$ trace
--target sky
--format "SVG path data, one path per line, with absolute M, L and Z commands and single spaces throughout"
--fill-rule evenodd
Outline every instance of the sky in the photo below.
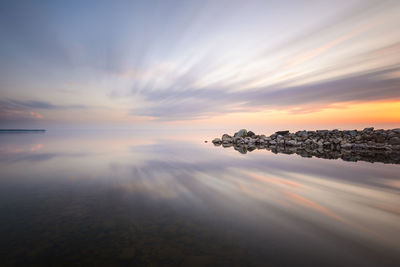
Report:
M 386 128 L 400 128 L 400 1 L 339 0 L 335 1 L 256 1 L 250 0 L 174 1 L 0 1 L 0 128 L 102 127 L 143 128 L 279 128 L 296 129 L 381 127 Z

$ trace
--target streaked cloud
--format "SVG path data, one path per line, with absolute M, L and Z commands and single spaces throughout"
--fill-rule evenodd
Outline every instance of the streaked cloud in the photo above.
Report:
M 0 121 L 20 121 L 45 119 L 49 123 L 75 120 L 100 123 L 119 122 L 123 123 L 180 122 L 213 119 L 219 116 L 274 111 L 288 111 L 294 115 L 317 112 L 322 109 L 372 101 L 399 101 L 400 41 L 398 14 L 400 3 L 396 1 L 353 0 L 340 2 L 310 1 L 255 1 L 250 2 L 236 1 L 181 1 L 95 2 L 38 2 L 34 4 L 29 1 L 23 3 L 5 2 L 0 11 L 0 32 L 2 39 L 0 46 Z
M 386 74 L 396 72 L 400 70 L 400 66 L 366 73 L 361 73 L 355 76 L 345 77 L 297 86 L 279 87 L 270 86 L 270 87 L 250 89 L 245 91 L 241 91 L 233 92 L 226 88 L 216 90 L 213 88 L 203 88 L 191 89 L 183 91 L 170 89 L 153 91 L 147 90 L 140 91 L 140 94 L 143 98 L 153 104 L 153 106 L 148 106 L 144 109 L 133 109 L 132 113 L 137 115 L 152 116 L 160 120 L 169 120 L 190 119 L 223 113 L 250 111 L 259 110 L 264 108 L 275 109 L 300 107 L 312 104 L 316 106 L 327 105 L 334 103 L 359 101 L 357 102 L 391 99 L 400 99 L 400 77 L 387 77 Z

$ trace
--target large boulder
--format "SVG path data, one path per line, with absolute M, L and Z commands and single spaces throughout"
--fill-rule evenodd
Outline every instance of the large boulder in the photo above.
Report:
M 246 129 L 242 129 L 240 130 L 234 134 L 234 137 L 246 137 L 247 135 L 247 131 Z

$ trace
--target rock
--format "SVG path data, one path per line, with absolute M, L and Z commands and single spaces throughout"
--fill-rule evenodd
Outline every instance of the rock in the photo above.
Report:
M 251 131 L 248 131 L 247 134 L 248 137 L 252 137 L 255 136 L 255 133 Z
M 235 137 L 246 137 L 247 135 L 247 130 L 245 129 L 241 129 L 241 130 L 235 133 L 234 136 Z
M 299 146 L 303 146 L 303 142 L 298 142 L 294 145 Z
M 225 134 L 222 136 L 222 140 L 227 139 L 231 139 L 233 138 L 229 135 L 227 134 Z
M 330 131 L 326 130 L 318 130 L 316 131 L 318 134 L 322 134 L 323 135 L 328 133 Z
M 393 131 L 389 131 L 387 134 L 387 136 L 390 140 L 390 138 L 398 136 L 398 134 L 397 133 Z
M 400 138 L 398 137 L 393 137 L 389 140 L 389 144 L 394 145 L 400 145 Z
M 296 144 L 296 141 L 294 140 L 290 140 L 286 142 L 286 145 L 293 146 L 297 145 Z
M 290 133 L 288 132 L 290 131 L 286 130 L 284 131 L 278 131 L 277 130 L 276 135 L 280 135 L 283 136 Z
M 265 149 L 270 150 L 275 153 L 282 153 L 291 154 L 296 153 L 302 156 L 310 157 L 314 156 L 332 159 L 339 158 L 354 161 L 365 159 L 370 162 L 379 161 L 383 162 L 400 163 L 400 128 L 389 130 L 377 129 L 376 131 L 372 126 L 361 131 L 353 130 L 339 130 L 297 131 L 295 134 L 288 131 L 279 131 L 269 136 L 253 134 L 254 132 L 243 129 L 236 133 L 233 137 L 228 134 L 224 134 L 221 139 L 219 137 L 212 140 L 215 146 L 219 146 L 228 147 L 232 146 L 241 153 L 245 154 L 256 149 Z M 381 160 L 374 157 L 379 152 Z
M 255 146 L 251 146 L 246 149 L 250 152 L 255 150 L 257 148 Z
M 380 143 L 384 143 L 386 139 L 385 136 L 381 135 L 377 135 L 376 137 L 375 135 L 375 142 Z
M 221 144 L 222 142 L 220 138 L 216 138 L 212 140 L 212 143 L 217 144 Z
M 230 144 L 233 140 L 233 139 L 230 135 L 226 134 L 225 133 L 222 137 L 222 141 L 225 142 L 230 142 Z
M 341 144 L 341 148 L 346 149 L 351 149 L 352 148 L 352 144 L 347 143 L 342 145 Z

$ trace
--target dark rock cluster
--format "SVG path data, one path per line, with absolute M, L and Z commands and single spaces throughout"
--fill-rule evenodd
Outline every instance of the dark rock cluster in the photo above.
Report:
M 269 136 L 255 134 L 254 132 L 243 129 L 237 132 L 232 136 L 225 134 L 220 138 L 216 138 L 212 141 L 214 145 L 219 146 L 228 147 L 232 146 L 241 153 L 245 153 L 250 152 L 256 149 L 266 149 L 276 153 L 285 153 L 290 154 L 295 153 L 305 157 L 311 157 L 313 156 L 332 159 L 342 158 L 343 160 L 352 161 L 362 160 L 371 162 L 400 163 L 400 128 L 388 130 L 380 129 L 376 130 L 372 127 L 361 131 L 355 130 L 333 130 L 299 131 L 295 133 L 291 133 L 288 131 L 278 131 Z

